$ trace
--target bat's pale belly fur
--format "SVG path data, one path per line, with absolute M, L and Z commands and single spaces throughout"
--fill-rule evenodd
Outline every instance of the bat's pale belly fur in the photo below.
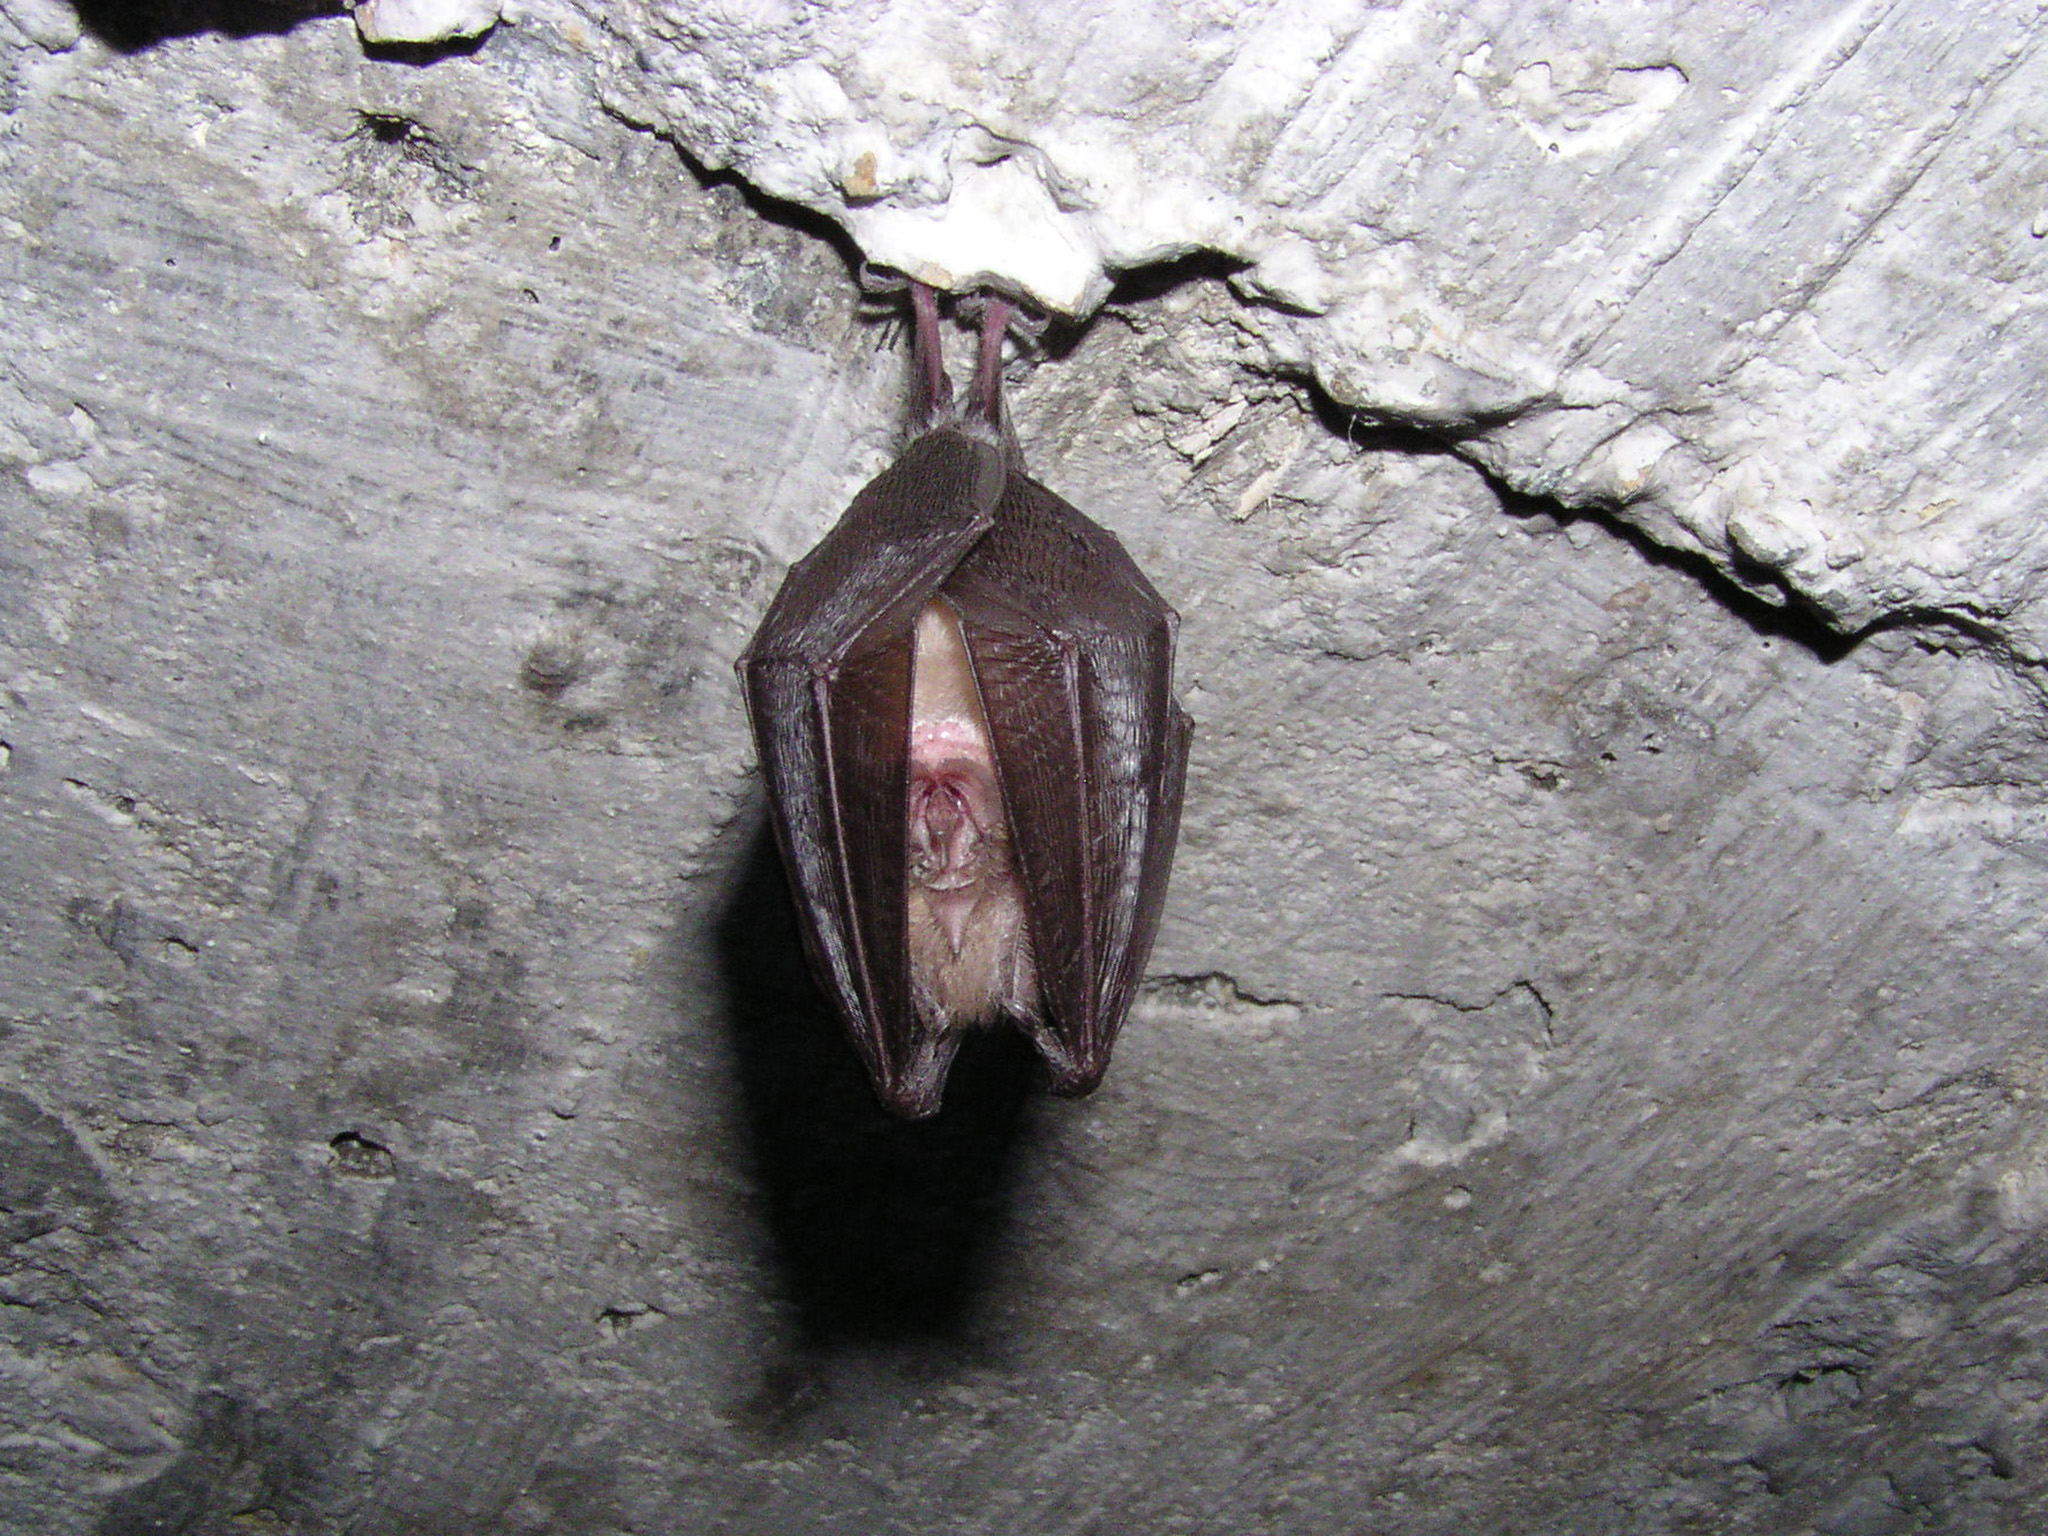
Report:
M 935 599 L 921 613 L 916 625 L 910 753 L 908 932 L 912 980 L 921 1015 L 940 1028 L 982 1022 L 1004 1012 L 1029 1017 L 1037 1012 L 1038 988 L 1020 883 L 993 763 L 993 751 L 958 618 L 947 603 Z

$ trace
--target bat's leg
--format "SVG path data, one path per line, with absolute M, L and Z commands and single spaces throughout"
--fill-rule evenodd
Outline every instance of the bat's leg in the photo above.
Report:
M 968 413 L 998 428 L 1002 426 L 1001 375 L 1002 349 L 1005 335 L 1015 312 L 1009 301 L 991 293 L 984 302 L 980 343 L 975 377 L 968 404 Z
M 951 408 L 952 388 L 944 368 L 937 295 L 929 285 L 912 280 L 909 284 L 915 320 L 913 347 L 914 368 L 918 387 L 916 412 L 920 429 L 937 425 Z

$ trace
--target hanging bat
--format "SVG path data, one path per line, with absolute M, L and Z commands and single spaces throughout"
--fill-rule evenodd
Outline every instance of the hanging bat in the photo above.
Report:
M 913 282 L 917 436 L 788 576 L 738 665 L 778 839 L 813 969 L 835 1006 L 884 1106 L 909 1119 L 935 1113 L 962 1030 L 1006 1016 L 1025 1031 L 1051 1070 L 1055 1092 L 1083 1095 L 1099 1084 L 1157 931 L 1178 829 L 1191 723 L 1170 692 L 1177 620 L 1116 539 L 1027 474 L 1001 402 L 1001 349 L 1011 308 L 999 298 L 986 301 L 974 387 L 956 411 L 943 364 L 936 293 Z

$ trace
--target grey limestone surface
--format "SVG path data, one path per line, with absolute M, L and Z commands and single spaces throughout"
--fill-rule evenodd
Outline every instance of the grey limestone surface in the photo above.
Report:
M 773 200 L 620 104 L 663 78 L 619 40 L 674 13 L 624 6 L 617 29 L 514 7 L 479 40 L 427 49 L 366 44 L 347 16 L 298 5 L 67 6 L 0 2 L 0 1531 L 30 1533 L 1085 1533 L 2019 1533 L 2048 1529 L 2048 1084 L 2044 694 L 2016 631 L 1902 603 L 1866 630 L 1559 481 L 1507 414 L 1477 438 L 1274 363 L 1306 317 L 1200 253 L 1127 274 L 1013 375 L 1013 408 L 1036 474 L 1116 531 L 1182 614 L 1180 690 L 1198 726 L 1182 846 L 1152 976 L 1097 1096 L 1047 1098 L 1012 1038 L 972 1041 L 937 1121 L 885 1118 L 802 972 L 730 668 L 775 584 L 898 443 L 906 362 L 859 296 L 856 245 L 818 212 Z M 1876 435 L 1871 460 L 1905 485 L 1924 443 Z M 2019 506 L 1987 456 L 1952 471 Z

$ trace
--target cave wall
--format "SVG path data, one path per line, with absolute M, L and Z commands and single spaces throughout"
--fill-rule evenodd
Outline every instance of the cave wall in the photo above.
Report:
M 30 1532 L 1274 1531 L 2021 1531 L 2047 1521 L 2048 1140 L 2042 1133 L 2043 700 L 2037 673 L 2041 52 L 2027 8 L 1658 7 L 531 7 L 95 6 L 0 0 L 0 1523 Z M 906 365 L 855 281 L 861 259 L 1021 293 L 1070 319 L 1013 378 L 1018 430 L 1037 475 L 1116 531 L 1182 615 L 1180 689 L 1198 728 L 1181 850 L 1152 976 L 1097 1096 L 1051 1100 L 1012 1040 L 975 1040 L 934 1123 L 887 1121 L 801 972 L 730 667 L 777 582 L 900 441 Z

